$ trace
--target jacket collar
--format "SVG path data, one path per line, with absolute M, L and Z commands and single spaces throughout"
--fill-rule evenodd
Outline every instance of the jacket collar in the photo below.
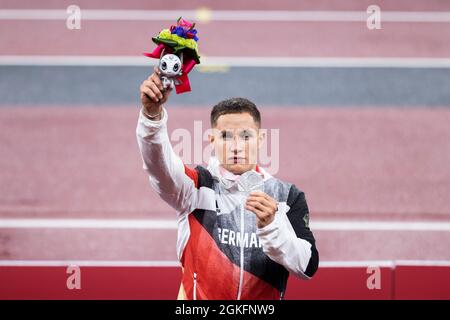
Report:
M 227 170 L 222 166 L 217 158 L 213 156 L 211 156 L 208 163 L 207 169 L 210 171 L 213 178 L 223 184 L 226 189 L 232 188 L 233 186 L 237 188 L 242 191 L 247 190 L 250 188 L 255 187 L 259 180 L 263 183 L 263 182 L 272 177 L 267 171 L 257 165 L 255 170 L 251 170 L 244 173 L 240 175 L 236 175 Z

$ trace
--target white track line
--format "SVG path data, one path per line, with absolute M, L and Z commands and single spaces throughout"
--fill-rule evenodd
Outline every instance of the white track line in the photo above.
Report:
M 177 224 L 175 220 L 164 220 L 116 219 L 29 219 L 23 218 L 25 219 L 0 219 L 0 228 L 36 228 L 65 229 L 65 228 L 72 229 L 169 229 L 174 230 L 177 228 Z
M 368 16 L 367 11 L 319 11 L 269 10 L 210 10 L 206 8 L 197 10 L 117 10 L 85 9 L 81 8 L 81 20 L 87 20 L 108 21 L 112 20 L 139 21 L 175 21 L 180 15 L 189 20 L 204 22 L 217 21 L 250 21 L 273 22 L 365 22 Z M 450 12 L 412 11 L 383 11 L 381 7 L 381 22 L 423 22 L 446 23 L 450 22 Z M 63 20 L 67 19 L 69 15 L 66 10 L 52 9 L 2 9 L 0 12 L 0 20 Z
M 429 261 L 425 260 L 396 260 L 395 263 L 396 266 L 433 266 L 450 267 L 450 261 L 446 261 L 444 260 L 440 261 L 436 261 L 430 260 Z
M 16 219 L 2 218 L 0 221 L 0 229 L 12 228 L 13 229 L 21 228 L 28 229 L 38 228 L 61 229 L 158 229 L 177 230 L 177 224 L 175 220 L 126 219 L 29 219 L 25 218 L 21 219 Z M 376 221 L 316 221 L 311 223 L 311 229 L 319 231 L 443 231 L 447 232 L 450 231 L 450 222 L 429 222 L 425 221 L 421 222 L 395 221 L 384 222 Z
M 53 266 L 58 267 L 63 266 L 98 267 L 178 267 L 181 265 L 179 261 L 135 261 L 121 261 L 83 260 L 75 261 L 77 260 L 0 260 L 0 266 Z
M 421 222 L 399 221 L 382 221 L 384 222 L 377 221 L 347 221 L 325 222 L 319 222 L 311 222 L 311 227 L 313 230 L 330 231 L 406 231 L 450 231 L 450 222 L 427 222 L 425 221 Z
M 76 266 L 83 267 L 179 267 L 181 264 L 177 261 L 125 261 L 75 260 L 0 260 L 0 266 L 35 267 L 51 266 L 58 267 Z M 396 266 L 429 266 L 450 267 L 450 261 L 442 260 L 368 260 L 366 261 L 324 261 L 319 263 L 320 268 L 344 268 L 377 267 L 385 267 L 392 268 Z
M 446 260 L 381 260 L 367 261 L 361 260 L 363 261 L 327 261 L 319 262 L 320 267 L 328 267 L 332 268 L 341 267 L 388 267 L 393 268 L 396 266 L 429 266 L 450 267 L 450 261 Z
M 450 68 L 450 58 L 404 58 L 400 57 L 394 58 L 364 58 L 354 57 L 350 58 L 342 57 L 332 57 L 328 58 L 316 57 L 257 57 L 253 56 L 245 57 L 211 57 L 203 57 L 200 67 L 212 67 L 216 66 L 223 67 L 345 67 L 384 68 Z M 142 66 L 149 67 L 154 65 L 156 60 L 141 56 L 35 56 L 11 55 L 0 55 L 0 65 L 37 66 Z

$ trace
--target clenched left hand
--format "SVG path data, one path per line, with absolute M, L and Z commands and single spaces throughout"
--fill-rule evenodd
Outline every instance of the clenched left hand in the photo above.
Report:
M 247 210 L 251 211 L 256 214 L 257 220 L 257 224 L 258 228 L 262 228 L 266 226 L 272 222 L 278 209 L 278 202 L 274 199 L 265 193 L 261 191 L 252 191 L 247 199 L 245 207 Z

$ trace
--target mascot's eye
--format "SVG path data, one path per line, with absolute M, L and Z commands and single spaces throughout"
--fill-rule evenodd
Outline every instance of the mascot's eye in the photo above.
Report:
M 177 72 L 179 68 L 179 66 L 177 62 L 173 67 L 173 71 Z
M 162 70 L 166 70 L 167 69 L 167 65 L 165 61 L 163 61 L 161 65 Z

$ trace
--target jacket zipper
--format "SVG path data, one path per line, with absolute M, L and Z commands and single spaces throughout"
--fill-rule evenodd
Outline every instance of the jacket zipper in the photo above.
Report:
M 244 249 L 243 245 L 244 231 L 244 213 L 245 213 L 243 204 L 241 204 L 240 209 L 240 235 L 241 239 L 240 244 L 240 269 L 239 282 L 237 300 L 241 300 L 242 287 L 243 283 L 244 267 Z
M 197 293 L 196 295 L 197 287 L 197 273 L 194 272 L 193 276 L 194 280 L 193 295 L 193 300 L 197 300 Z

